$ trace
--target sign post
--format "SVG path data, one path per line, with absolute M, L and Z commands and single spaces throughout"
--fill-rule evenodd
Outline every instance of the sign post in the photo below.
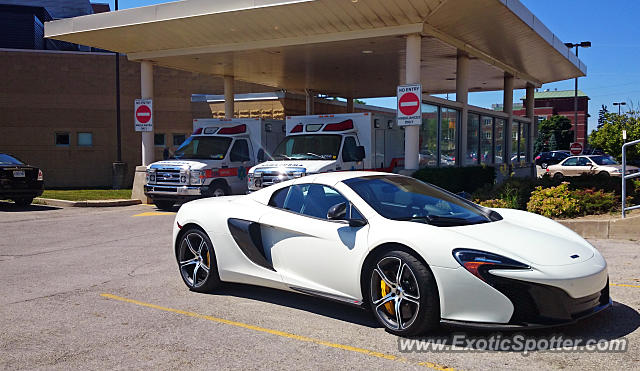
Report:
M 421 100 L 422 94 L 422 89 L 421 84 L 414 84 L 410 85 L 397 86 L 397 118 L 398 126 L 417 126 L 422 124 Z
M 134 112 L 135 132 L 152 132 L 153 128 L 152 99 L 135 99 L 135 106 Z
M 583 153 L 583 146 L 581 143 L 577 142 L 574 142 L 570 144 L 570 153 L 575 156 L 580 155 Z

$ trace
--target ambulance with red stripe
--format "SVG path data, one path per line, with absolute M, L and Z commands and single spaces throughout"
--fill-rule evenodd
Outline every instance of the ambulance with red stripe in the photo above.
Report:
M 247 180 L 249 190 L 254 191 L 270 185 L 290 179 L 313 174 L 336 171 L 361 170 L 372 170 L 392 172 L 396 168 L 404 165 L 404 130 L 397 126 L 395 116 L 368 112 L 328 115 L 290 116 L 286 118 L 287 135 L 271 154 L 271 160 L 255 165 L 249 172 Z
M 244 194 L 248 191 L 246 177 L 249 169 L 256 164 L 265 160 L 268 153 L 272 151 L 285 135 L 285 121 L 251 118 L 239 118 L 237 119 L 197 119 L 193 121 L 194 132 L 175 152 L 171 159 L 153 163 L 147 167 L 145 190 L 145 195 L 151 198 L 156 206 L 161 209 L 170 209 L 176 204 L 203 197 L 214 197 L 232 194 Z

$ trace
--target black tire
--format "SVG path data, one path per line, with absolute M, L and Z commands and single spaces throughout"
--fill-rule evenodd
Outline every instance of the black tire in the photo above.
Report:
M 175 203 L 176 202 L 164 200 L 156 200 L 152 202 L 154 203 L 154 204 L 158 209 L 165 210 L 172 210 Z
M 219 182 L 211 185 L 210 190 L 211 197 L 220 197 L 225 196 L 230 194 L 230 192 L 228 188 L 225 184 Z
M 553 175 L 553 179 L 560 180 L 564 178 L 564 175 L 562 173 L 558 172 Z
M 549 165 L 545 162 L 544 161 L 541 165 L 542 170 L 543 169 L 546 169 L 548 166 Z
M 32 204 L 34 198 L 32 197 L 28 197 L 26 198 L 21 198 L 13 199 L 14 202 L 17 206 L 24 207 L 31 205 L 31 202 Z
M 220 280 L 217 265 L 217 261 L 212 243 L 207 234 L 197 227 L 187 227 L 180 235 L 176 248 L 176 254 L 179 272 L 186 286 L 192 291 L 205 293 L 210 292 L 220 285 Z
M 363 277 L 365 298 L 377 321 L 389 332 L 395 335 L 405 337 L 419 335 L 439 327 L 440 315 L 439 295 L 437 286 L 431 270 L 413 255 L 405 251 L 399 250 L 392 250 L 381 254 L 370 262 L 370 266 L 363 272 L 367 276 Z M 398 273 L 399 267 L 403 267 L 400 280 L 401 284 L 397 285 L 397 279 L 387 277 Z M 387 276 L 386 280 L 377 272 L 381 271 Z M 388 280 L 391 286 L 387 285 Z
M 603 178 L 609 178 L 611 176 L 609 172 L 605 171 L 602 171 L 598 173 L 599 176 Z

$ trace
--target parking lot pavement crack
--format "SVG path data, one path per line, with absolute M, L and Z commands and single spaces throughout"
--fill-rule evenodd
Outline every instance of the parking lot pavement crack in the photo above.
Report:
M 51 298 L 76 293 L 84 293 L 89 292 L 95 289 L 99 286 L 106 284 L 113 280 L 107 280 L 99 283 L 94 284 L 87 288 L 78 288 L 71 290 L 61 292 L 25 299 L 4 304 L 1 304 L 6 306 L 25 303 L 34 301 L 38 300 Z

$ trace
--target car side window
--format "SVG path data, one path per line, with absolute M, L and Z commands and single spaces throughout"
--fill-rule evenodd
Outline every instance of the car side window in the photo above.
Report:
M 230 162 L 240 162 L 249 161 L 250 159 L 248 142 L 244 139 L 240 139 L 235 141 L 230 153 Z
M 272 196 L 269 203 L 270 206 L 283 209 L 303 215 L 323 219 L 327 219 L 327 214 L 330 208 L 335 205 L 341 203 L 347 203 L 348 217 L 355 219 L 364 219 L 360 213 L 350 203 L 344 196 L 334 189 L 330 187 L 318 184 L 303 184 L 299 185 L 295 185 L 276 191 Z
M 580 166 L 588 166 L 590 165 L 590 161 L 586 158 L 582 157 L 578 159 L 578 161 L 577 165 Z
M 357 152 L 357 145 L 355 137 L 349 136 L 344 139 L 344 142 L 342 154 L 342 158 L 343 162 L 351 162 L 358 161 L 356 154 Z
M 563 166 L 577 166 L 578 160 L 578 158 L 568 158 L 563 164 Z

